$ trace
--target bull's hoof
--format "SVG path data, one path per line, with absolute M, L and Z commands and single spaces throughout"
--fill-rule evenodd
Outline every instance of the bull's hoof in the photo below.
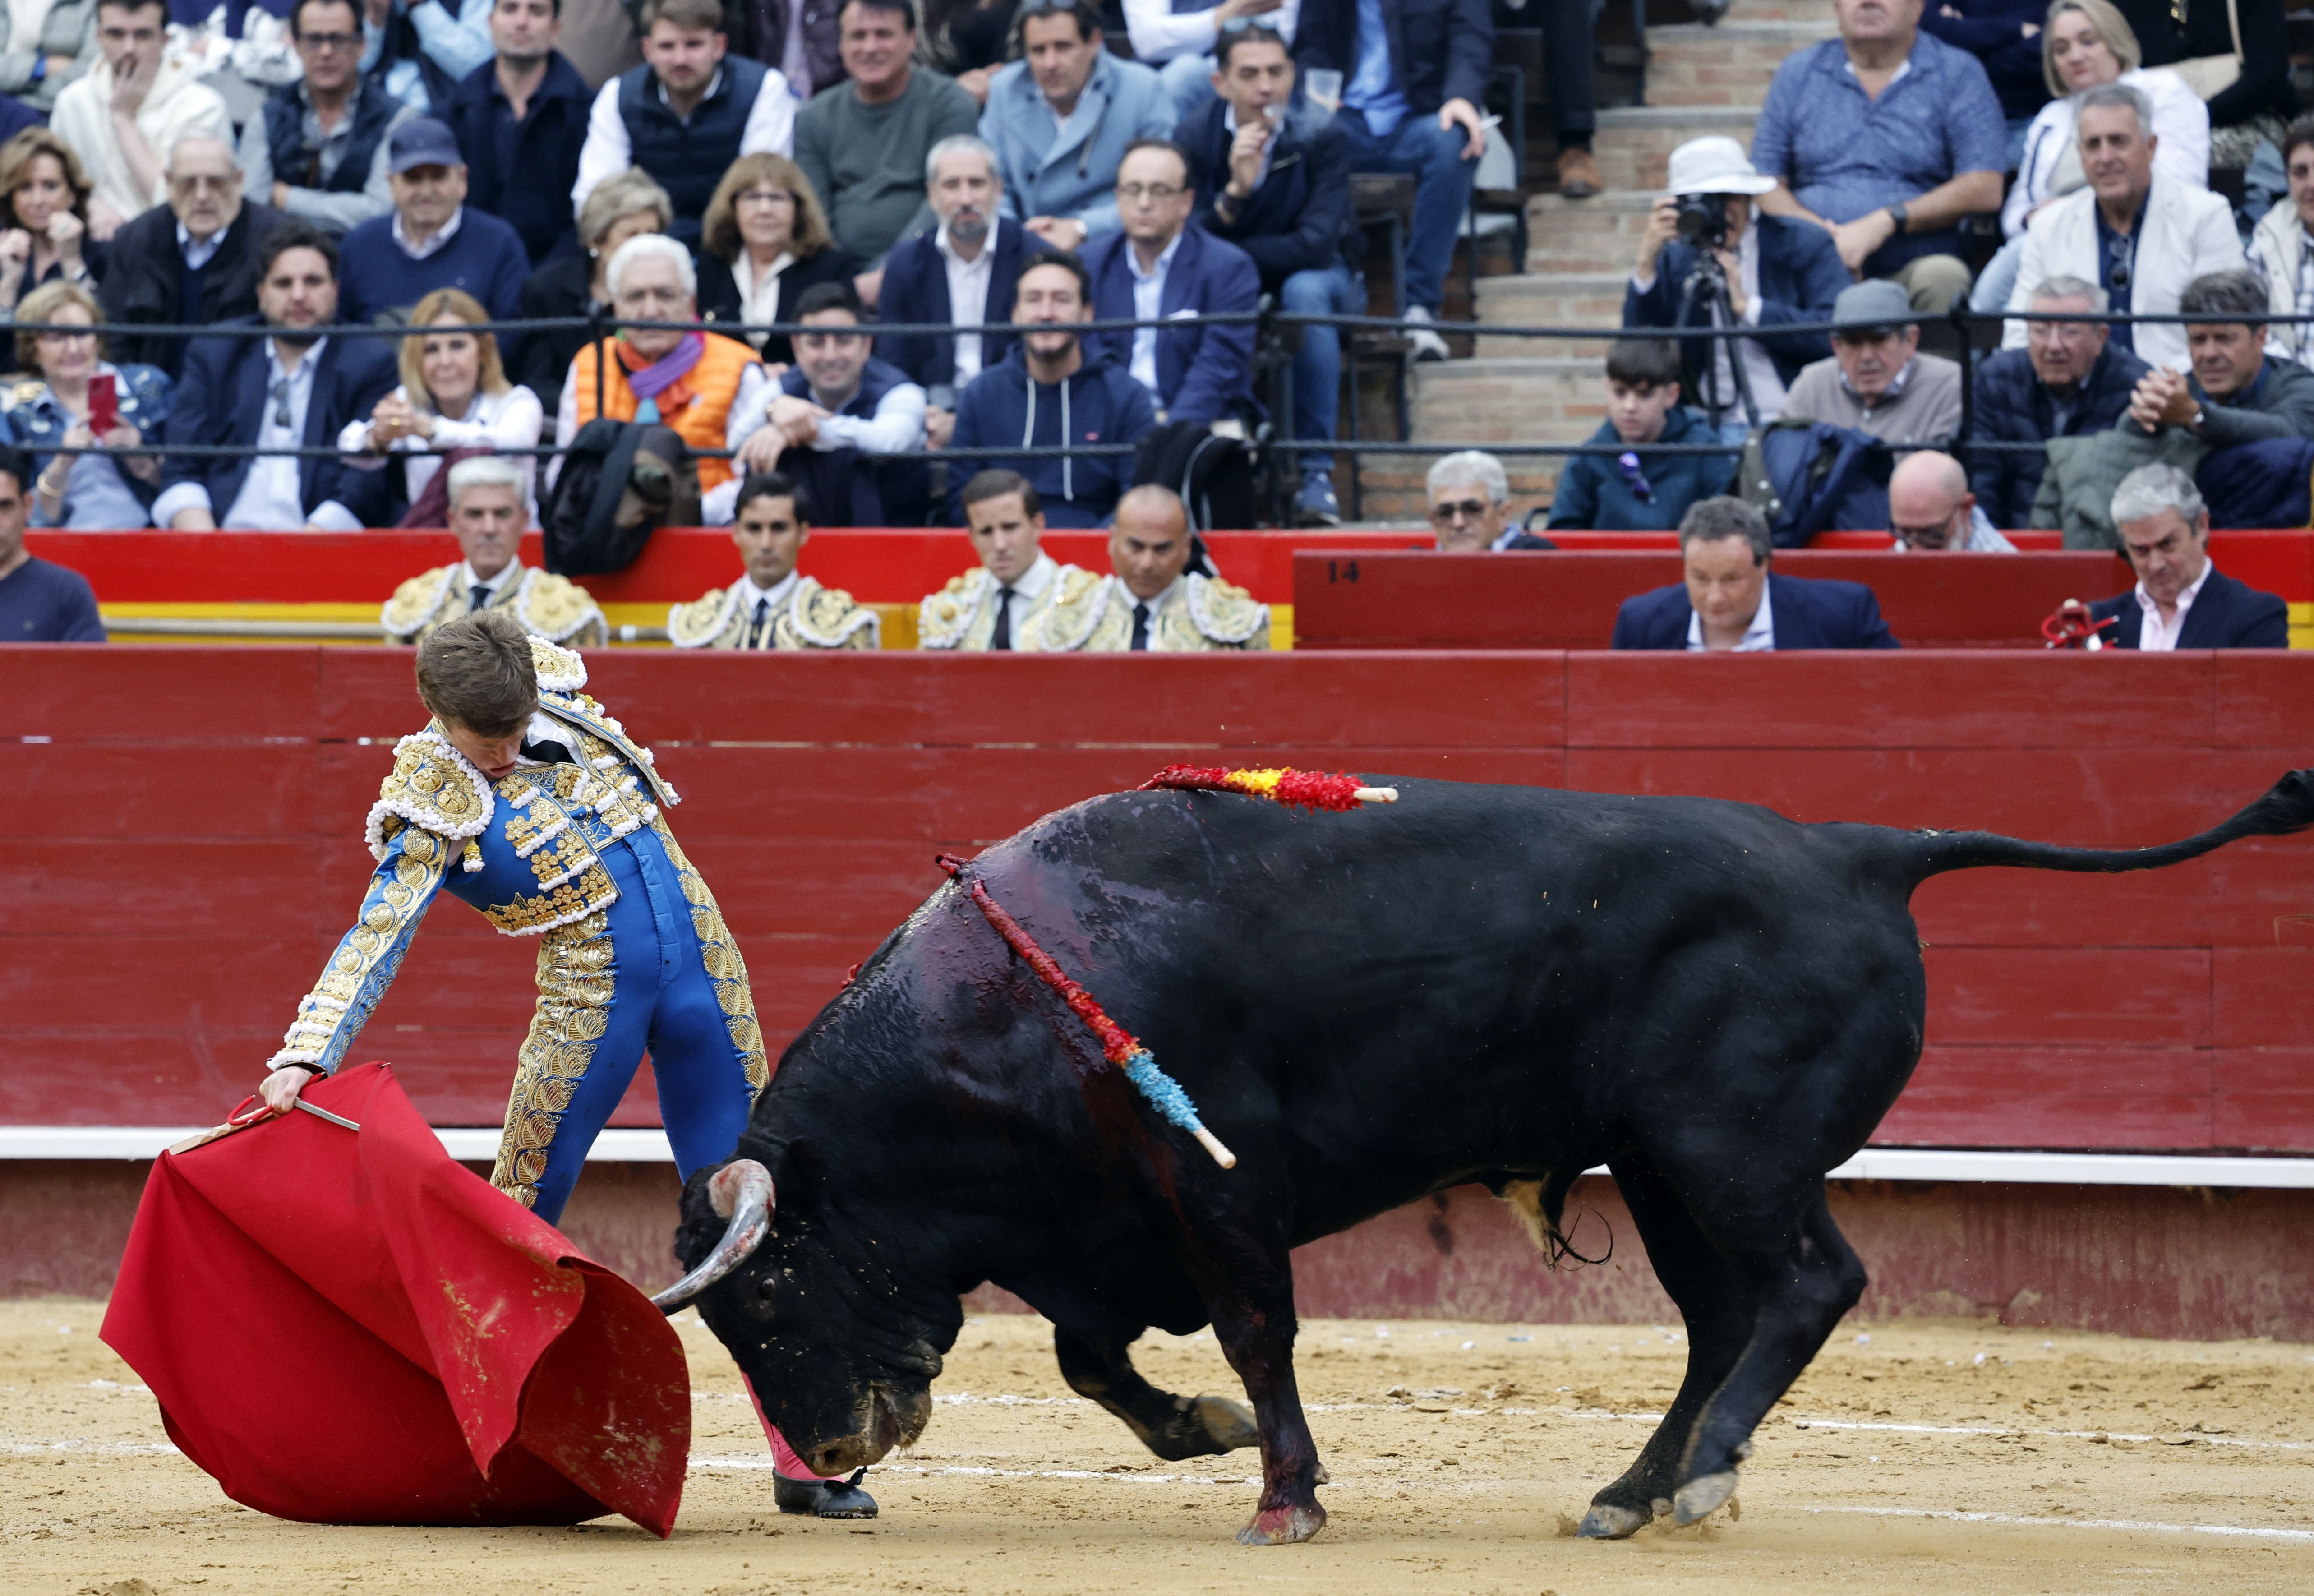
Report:
M 1732 1469 L 1696 1477 L 1679 1488 L 1674 1498 L 1674 1515 L 1676 1524 L 1686 1526 L 1705 1519 L 1727 1502 L 1736 1490 L 1739 1476 Z
M 1195 1398 L 1191 1407 L 1197 1421 L 1212 1443 L 1214 1452 L 1220 1453 L 1258 1443 L 1259 1433 L 1252 1415 L 1244 1406 L 1224 1398 L 1203 1396 Z
M 1629 1538 L 1651 1521 L 1651 1514 L 1640 1510 L 1612 1503 L 1594 1503 L 1585 1515 L 1577 1531 L 1578 1537 L 1586 1539 L 1620 1539 Z
M 1328 1517 L 1323 1508 L 1313 1503 L 1303 1506 L 1270 1509 L 1259 1511 L 1250 1523 L 1236 1536 L 1241 1545 L 1265 1546 L 1297 1543 L 1313 1539 L 1324 1527 Z

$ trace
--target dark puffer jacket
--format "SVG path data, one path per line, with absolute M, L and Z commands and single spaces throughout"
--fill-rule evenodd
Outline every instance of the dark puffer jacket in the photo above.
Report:
M 2003 350 L 1984 360 L 1975 370 L 1972 440 L 2043 444 L 2052 437 L 2081 436 L 2110 430 L 2127 409 L 2133 388 L 2151 368 L 2133 354 L 2109 344 L 2082 381 L 2079 400 L 2062 428 L 2058 428 L 2051 392 L 2036 377 L 2025 349 Z M 2027 527 L 2047 462 L 2043 451 L 2005 450 L 1977 454 L 1971 463 L 1972 487 L 1981 507 L 1996 528 Z

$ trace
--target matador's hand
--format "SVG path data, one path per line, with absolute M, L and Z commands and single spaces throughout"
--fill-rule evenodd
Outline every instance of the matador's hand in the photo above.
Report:
M 284 1065 L 273 1071 L 261 1084 L 259 1095 L 264 1105 L 276 1115 L 284 1115 L 292 1111 L 298 1098 L 306 1085 L 314 1079 L 313 1073 L 301 1065 Z

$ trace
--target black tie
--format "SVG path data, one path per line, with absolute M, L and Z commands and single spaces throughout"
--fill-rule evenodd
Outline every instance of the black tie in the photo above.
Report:
M 993 650 L 1011 650 L 1012 647 L 1010 617 L 1010 604 L 1014 593 L 1012 586 L 1001 586 L 997 598 L 998 611 L 989 647 Z
M 770 608 L 769 599 L 759 598 L 746 634 L 744 647 L 752 649 L 761 647 L 761 639 L 769 624 Z
M 1129 648 L 1131 651 L 1146 651 L 1148 647 L 1149 608 L 1146 603 L 1136 603 L 1134 607 L 1134 619 Z
M 470 589 L 470 613 L 478 612 L 486 607 L 490 598 L 490 590 L 487 586 L 478 583 L 472 586 Z
M 543 739 L 539 740 L 525 740 L 520 746 L 523 756 L 541 763 L 576 763 L 573 755 L 568 747 L 558 740 Z

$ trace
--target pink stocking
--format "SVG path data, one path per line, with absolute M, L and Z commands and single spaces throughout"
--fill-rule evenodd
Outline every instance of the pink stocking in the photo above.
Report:
M 793 1480 L 813 1482 L 830 1477 L 821 1477 L 806 1465 L 765 1414 L 750 1381 L 743 1376 L 751 1401 L 769 1442 L 773 1456 L 775 1472 L 782 1477 Z

